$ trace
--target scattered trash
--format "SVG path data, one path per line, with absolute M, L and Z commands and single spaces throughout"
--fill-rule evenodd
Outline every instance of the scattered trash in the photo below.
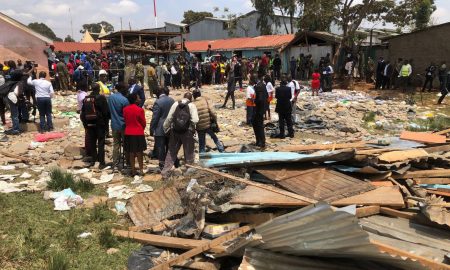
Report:
M 121 215 L 127 214 L 126 203 L 121 201 L 116 201 L 115 204 L 115 208 L 118 214 Z
M 59 211 L 65 211 L 70 210 L 70 209 L 82 204 L 83 203 L 83 199 L 78 195 L 73 192 L 70 188 L 63 190 L 59 192 L 55 192 L 51 193 L 49 197 L 54 200 L 54 206 L 55 204 L 54 210 Z
M 36 142 L 46 142 L 48 141 L 57 139 L 65 137 L 65 133 L 57 132 L 49 132 L 47 133 L 39 133 L 35 135 L 34 140 Z
M 78 238 L 86 238 L 93 235 L 91 234 L 93 233 L 88 232 L 85 232 L 81 233 L 81 234 L 76 237 Z

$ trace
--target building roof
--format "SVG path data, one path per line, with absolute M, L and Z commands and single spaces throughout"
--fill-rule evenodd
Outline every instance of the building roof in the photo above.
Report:
M 164 23 L 167 24 L 168 24 L 176 26 L 183 27 L 187 26 L 187 24 L 181 23 L 166 22 Z
M 34 36 L 49 44 L 51 44 L 53 41 L 50 39 L 38 33 L 31 29 L 27 26 L 12 18 L 1 12 L 0 13 L 0 19 L 28 33 L 29 34 Z
M 95 43 L 95 40 L 94 39 L 88 30 L 86 30 L 81 40 L 81 43 Z
M 388 41 L 394 39 L 419 33 L 431 30 L 432 29 L 443 27 L 450 26 L 450 22 L 446 22 L 448 23 L 445 23 L 428 27 L 424 29 L 420 30 L 413 31 L 408 33 L 400 34 L 395 36 L 391 36 L 380 38 L 380 39 L 384 41 Z
M 266 48 L 279 48 L 284 46 L 290 42 L 294 39 L 295 35 L 289 34 L 291 35 L 271 35 L 261 36 L 249 38 L 250 37 L 238 38 L 225 39 L 213 40 L 191 41 L 186 41 L 185 45 L 188 51 L 195 52 L 199 52 L 206 51 L 210 43 L 212 50 L 226 51 L 241 50 L 261 49 Z
M 296 34 L 294 38 L 287 44 L 281 49 L 283 50 L 290 46 L 295 45 L 300 43 L 309 44 L 311 43 L 312 39 L 314 39 L 322 41 L 326 43 L 333 44 L 339 43 L 341 41 L 342 37 L 328 32 L 316 31 L 304 31 Z
M 99 43 L 90 43 L 70 42 L 54 42 L 53 45 L 55 46 L 55 50 L 56 52 L 60 51 L 66 53 L 79 50 L 80 51 L 90 52 L 91 51 L 100 52 L 101 50 L 101 44 Z

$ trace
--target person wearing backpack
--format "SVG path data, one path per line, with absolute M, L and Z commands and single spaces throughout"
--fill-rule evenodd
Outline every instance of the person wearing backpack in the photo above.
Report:
M 19 115 L 19 99 L 24 98 L 22 78 L 22 71 L 15 71 L 10 74 L 10 80 L 4 84 L 0 90 L 1 97 L 9 106 L 10 111 L 11 115 L 12 124 L 12 128 L 3 132 L 7 135 L 19 135 L 21 132 L 20 128 Z
M 195 131 L 195 127 L 199 120 L 197 109 L 194 103 L 192 103 L 192 93 L 186 92 L 182 100 L 173 104 L 165 121 L 163 126 L 166 134 L 170 134 L 169 141 L 169 149 L 165 161 L 164 167 L 162 171 L 162 177 L 167 178 L 177 158 L 177 155 L 182 145 L 186 164 L 190 164 L 194 163 L 194 151 L 195 143 L 194 139 Z
M 198 135 L 199 145 L 199 153 L 203 153 L 206 152 L 206 133 L 210 136 L 215 143 L 219 152 L 224 152 L 224 148 L 222 144 L 219 140 L 215 132 L 218 132 L 217 120 L 217 116 L 214 110 L 209 101 L 206 97 L 201 97 L 201 91 L 197 89 L 193 91 L 194 104 L 196 105 L 199 119 L 199 121 L 196 126 L 197 131 Z M 216 130 L 214 132 L 214 124 Z
M 104 95 L 100 95 L 100 88 L 99 84 L 95 83 L 91 86 L 92 92 L 84 99 L 80 117 L 84 127 L 86 130 L 86 136 L 88 136 L 89 145 L 86 151 L 88 156 L 92 157 L 94 163 L 97 161 L 100 163 L 100 168 L 105 167 L 105 143 L 107 124 L 110 118 L 110 114 L 106 97 Z

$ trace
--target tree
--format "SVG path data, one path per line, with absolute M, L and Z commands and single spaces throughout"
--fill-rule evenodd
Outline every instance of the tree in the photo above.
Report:
M 275 15 L 274 10 L 274 6 L 273 1 L 267 0 L 252 0 L 252 3 L 254 7 L 260 14 L 260 15 L 257 20 L 257 26 L 260 31 L 262 35 L 268 35 L 272 34 L 272 28 L 270 24 L 271 20 L 273 19 Z
M 429 25 L 432 13 L 436 10 L 436 6 L 434 4 L 434 0 L 421 0 L 417 7 L 415 17 L 415 28 L 418 30 L 426 28 Z
M 108 22 L 104 21 L 102 21 L 98 23 L 84 24 L 83 23 L 82 30 L 80 30 L 80 33 L 85 33 L 87 29 L 90 33 L 92 33 L 96 34 L 100 33 L 102 26 L 106 32 L 114 32 L 114 28 L 113 25 Z
M 49 28 L 46 24 L 42 23 L 34 22 L 29 24 L 28 23 L 28 27 L 38 33 L 54 41 L 62 41 L 62 39 L 57 37 L 56 35 L 51 28 Z
M 322 1 L 314 0 L 312 1 L 304 1 L 303 7 L 301 9 L 301 15 L 298 21 L 298 28 L 307 31 L 330 31 L 330 27 L 332 23 L 335 19 L 337 15 L 337 11 L 336 7 L 340 0 L 336 0 Z
M 294 27 L 300 12 L 303 1 L 295 0 L 252 0 L 252 3 L 256 10 L 260 12 L 260 15 L 257 21 L 257 26 L 262 34 L 271 34 L 272 30 L 271 24 L 275 23 L 274 24 L 281 27 L 280 17 L 276 14 L 280 14 L 289 18 L 290 27 L 287 26 L 286 20 L 282 19 L 285 29 L 286 33 L 291 34 L 295 33 Z
M 204 11 L 200 12 L 196 12 L 192 10 L 187 10 L 189 11 L 184 12 L 183 16 L 184 18 L 182 22 L 182 23 L 187 24 L 191 24 L 195 22 L 199 21 L 207 17 L 213 17 L 213 13 Z
M 75 40 L 69 35 L 68 34 L 64 40 L 64 42 L 75 42 Z

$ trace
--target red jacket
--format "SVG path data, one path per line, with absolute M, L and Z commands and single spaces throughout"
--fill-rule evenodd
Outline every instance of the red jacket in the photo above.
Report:
M 125 123 L 125 135 L 130 135 L 135 136 L 144 135 L 144 130 L 146 126 L 146 121 L 144 111 L 143 109 L 139 107 L 135 104 L 130 104 L 132 105 L 126 106 L 123 110 L 123 115 Z

